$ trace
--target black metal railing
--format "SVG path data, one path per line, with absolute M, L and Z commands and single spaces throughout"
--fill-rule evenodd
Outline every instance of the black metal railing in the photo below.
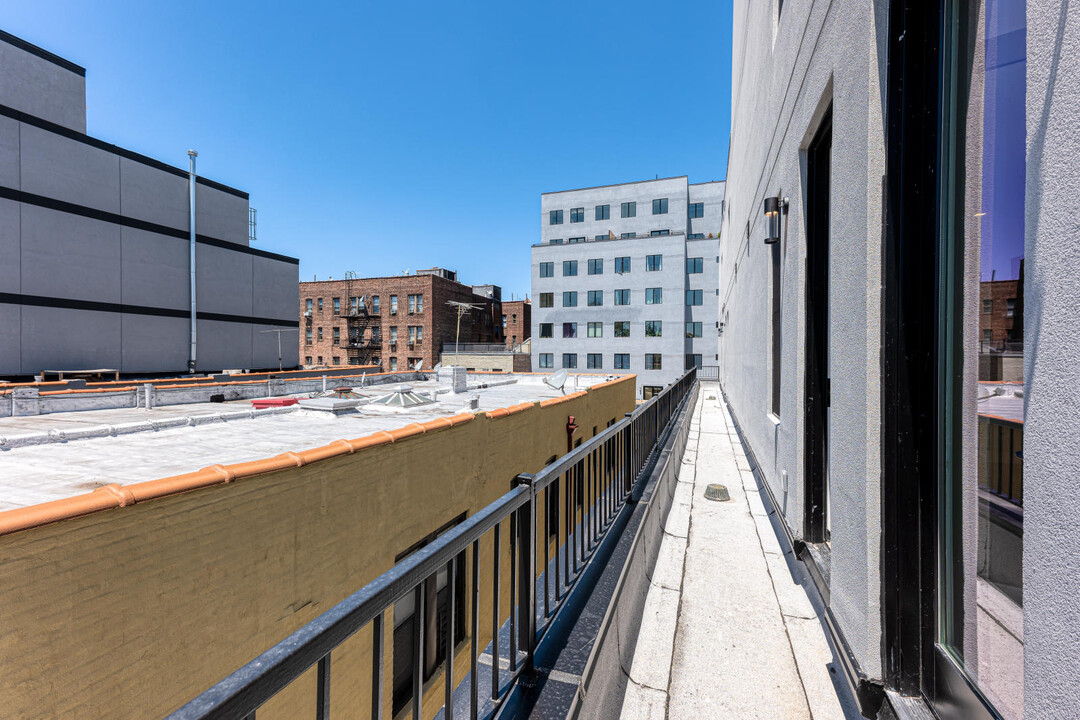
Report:
M 698 372 L 697 376 L 699 380 L 719 380 L 719 366 L 702 366 L 698 368 Z
M 329 718 L 331 652 L 366 626 L 372 626 L 370 718 L 393 714 L 384 699 L 386 680 L 386 612 L 398 601 L 412 594 L 411 718 L 421 719 L 425 681 L 435 675 L 425 672 L 425 583 L 445 568 L 447 576 L 446 644 L 453 649 L 459 602 L 467 602 L 469 671 L 466 703 L 470 718 L 477 718 L 483 706 L 496 709 L 523 673 L 531 673 L 535 649 L 564 605 L 614 521 L 638 497 L 681 406 L 696 386 L 697 370 L 693 369 L 622 419 L 534 474 L 518 475 L 510 492 L 444 533 L 335 606 L 171 714 L 169 720 L 221 718 L 254 719 L 258 708 L 310 668 L 316 667 L 317 692 L 311 706 L 317 719 Z M 441 661 L 444 691 L 442 718 L 452 720 L 459 681 L 455 680 L 454 663 L 464 650 L 450 650 Z M 490 644 L 480 647 L 480 600 L 484 592 L 492 593 Z M 478 662 L 485 651 L 490 654 L 490 695 L 481 696 Z M 470 575 L 469 597 L 458 598 L 453 591 L 457 571 Z M 505 579 L 501 567 L 504 524 L 508 525 L 509 569 Z M 504 580 L 509 583 L 509 606 L 505 622 L 499 609 Z M 491 558 L 482 564 L 481 540 L 491 534 Z M 471 571 L 456 558 L 469 552 Z M 505 653 L 501 648 L 500 630 L 508 629 Z M 345 682 L 367 682 L 354 677 Z

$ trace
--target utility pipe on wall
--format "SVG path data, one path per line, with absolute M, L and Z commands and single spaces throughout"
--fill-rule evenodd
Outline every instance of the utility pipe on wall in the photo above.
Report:
M 190 335 L 189 372 L 194 373 L 196 368 L 197 352 L 197 313 L 196 290 L 196 163 L 197 151 L 192 149 L 187 152 L 190 161 L 189 180 L 189 258 L 190 280 Z

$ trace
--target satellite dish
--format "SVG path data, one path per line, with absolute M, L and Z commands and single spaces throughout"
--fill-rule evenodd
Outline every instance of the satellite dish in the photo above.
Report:
M 434 366 L 433 370 L 434 372 L 438 372 L 441 368 L 443 363 L 439 362 Z
M 423 364 L 423 360 L 421 359 L 416 362 L 416 363 L 414 367 L 414 370 L 418 372 L 421 370 Z
M 544 378 L 543 382 L 550 387 L 556 390 L 563 391 L 563 388 L 568 378 L 568 372 L 564 369 L 562 369 L 557 371 L 553 374 Z

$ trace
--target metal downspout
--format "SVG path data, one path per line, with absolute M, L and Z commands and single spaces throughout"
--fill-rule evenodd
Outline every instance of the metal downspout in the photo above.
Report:
M 190 348 L 188 365 L 190 373 L 194 373 L 196 368 L 197 352 L 197 312 L 196 289 L 196 160 L 198 153 L 194 150 L 187 150 L 190 162 L 189 179 L 189 259 L 190 281 Z

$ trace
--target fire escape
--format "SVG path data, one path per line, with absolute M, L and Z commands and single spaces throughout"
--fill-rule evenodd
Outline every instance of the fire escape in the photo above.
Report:
M 382 344 L 380 315 L 379 308 L 372 305 L 364 295 L 358 298 L 351 298 L 346 317 L 347 325 L 347 343 L 348 365 L 380 365 Z

